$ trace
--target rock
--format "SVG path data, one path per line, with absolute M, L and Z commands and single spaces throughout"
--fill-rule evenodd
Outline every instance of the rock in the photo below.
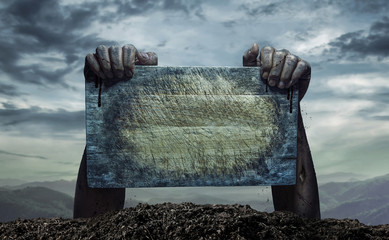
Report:
M 356 220 L 345 219 L 341 220 L 334 219 L 314 220 L 301 218 L 291 212 L 277 212 L 269 213 L 259 212 L 246 205 L 196 205 L 192 203 L 185 203 L 179 204 L 166 203 L 153 205 L 140 204 L 134 208 L 128 208 L 120 211 L 116 211 L 88 219 L 63 219 L 59 218 L 28 220 L 21 219 L 14 221 L 0 224 L 0 239 L 128 239 L 253 239 L 315 239 L 319 238 L 328 239 L 389 239 L 389 225 L 369 226 L 363 224 Z

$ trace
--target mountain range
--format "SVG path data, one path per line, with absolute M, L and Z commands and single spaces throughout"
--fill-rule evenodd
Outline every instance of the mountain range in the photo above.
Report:
M 66 181 L 68 180 L 47 181 L 39 181 L 31 182 L 19 181 L 16 179 L 7 179 L 3 180 L 0 180 L 0 186 L 9 189 L 14 190 L 19 189 L 23 189 L 27 187 L 44 187 L 56 191 L 67 194 L 73 198 L 75 193 L 75 188 L 76 180 Z M 6 183 L 8 184 L 3 184 Z M 17 183 L 19 184 L 14 184 Z
M 335 218 L 342 219 L 344 218 L 357 219 L 361 222 L 372 225 L 385 224 L 389 224 L 389 174 L 386 175 L 361 181 L 347 182 L 332 182 L 319 186 L 320 197 L 322 216 L 324 218 Z
M 319 177 L 324 183 L 319 185 L 319 189 L 322 218 L 357 219 L 363 223 L 372 225 L 389 224 L 389 174 L 369 179 L 362 175 L 343 173 L 335 173 L 335 174 Z M 16 180 L 0 180 L 0 200 L 0 221 L 9 221 L 19 218 L 54 217 L 61 217 L 70 218 L 72 214 L 75 180 L 70 181 L 62 180 L 50 182 L 23 182 Z M 132 207 L 140 203 L 146 203 L 153 204 L 165 202 L 179 203 L 184 202 L 192 202 L 198 204 L 248 204 L 253 208 L 265 212 L 270 212 L 274 210 L 272 206 L 271 189 L 268 185 L 261 187 L 231 187 L 157 188 L 127 189 L 125 207 Z M 15 185 L 9 184 L 14 181 Z
M 72 217 L 73 198 L 66 194 L 44 187 L 24 187 L 26 188 L 12 190 L 4 188 L 0 188 L 0 222 L 4 222 L 14 220 L 18 218 L 30 219 L 39 217 L 46 218 L 57 217 L 68 218 Z

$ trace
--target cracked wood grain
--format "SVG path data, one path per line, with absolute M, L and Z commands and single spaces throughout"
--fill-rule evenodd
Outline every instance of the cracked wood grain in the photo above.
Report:
M 244 185 L 286 185 L 295 183 L 295 171 L 297 151 L 297 111 L 289 112 L 292 107 L 297 110 L 298 93 L 289 96 L 293 101 L 288 101 L 288 90 L 270 88 L 266 92 L 266 85 L 259 78 L 259 68 L 201 67 L 168 67 L 138 66 L 134 76 L 130 81 L 121 81 L 115 80 L 110 84 L 105 83 L 101 95 L 101 107 L 97 107 L 96 100 L 99 94 L 93 83 L 86 81 L 86 111 L 88 184 L 92 187 L 147 187 L 170 186 L 221 186 Z

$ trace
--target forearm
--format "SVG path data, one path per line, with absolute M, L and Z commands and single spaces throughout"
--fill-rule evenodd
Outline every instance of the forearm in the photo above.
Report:
M 303 217 L 320 219 L 320 211 L 318 191 L 316 176 L 314 168 L 311 154 L 306 134 L 300 109 L 299 106 L 298 121 L 298 129 L 297 146 L 298 150 L 296 168 L 296 185 L 278 186 L 272 186 L 273 203 L 276 211 L 280 211 L 284 210 L 291 211 Z
M 295 201 L 297 211 L 302 213 L 302 215 L 307 215 L 307 217 L 320 218 L 319 196 L 318 193 L 317 181 L 311 153 L 307 138 L 305 129 L 300 108 L 299 105 L 298 122 L 298 132 L 297 147 L 298 149 L 296 171 L 296 190 L 297 195 Z M 310 212 L 305 212 L 308 210 Z

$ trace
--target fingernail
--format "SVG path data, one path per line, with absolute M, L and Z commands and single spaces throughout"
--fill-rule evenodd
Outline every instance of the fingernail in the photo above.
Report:
M 275 86 L 275 81 L 271 79 L 269 81 L 269 85 L 271 86 Z
M 126 73 L 127 77 L 130 77 L 130 79 L 133 75 L 131 71 L 132 70 L 127 70 Z
M 285 87 L 285 83 L 281 81 L 280 81 L 278 85 L 279 88 L 282 89 Z
M 263 80 L 264 79 L 267 79 L 269 74 L 268 72 L 264 72 L 262 75 Z

